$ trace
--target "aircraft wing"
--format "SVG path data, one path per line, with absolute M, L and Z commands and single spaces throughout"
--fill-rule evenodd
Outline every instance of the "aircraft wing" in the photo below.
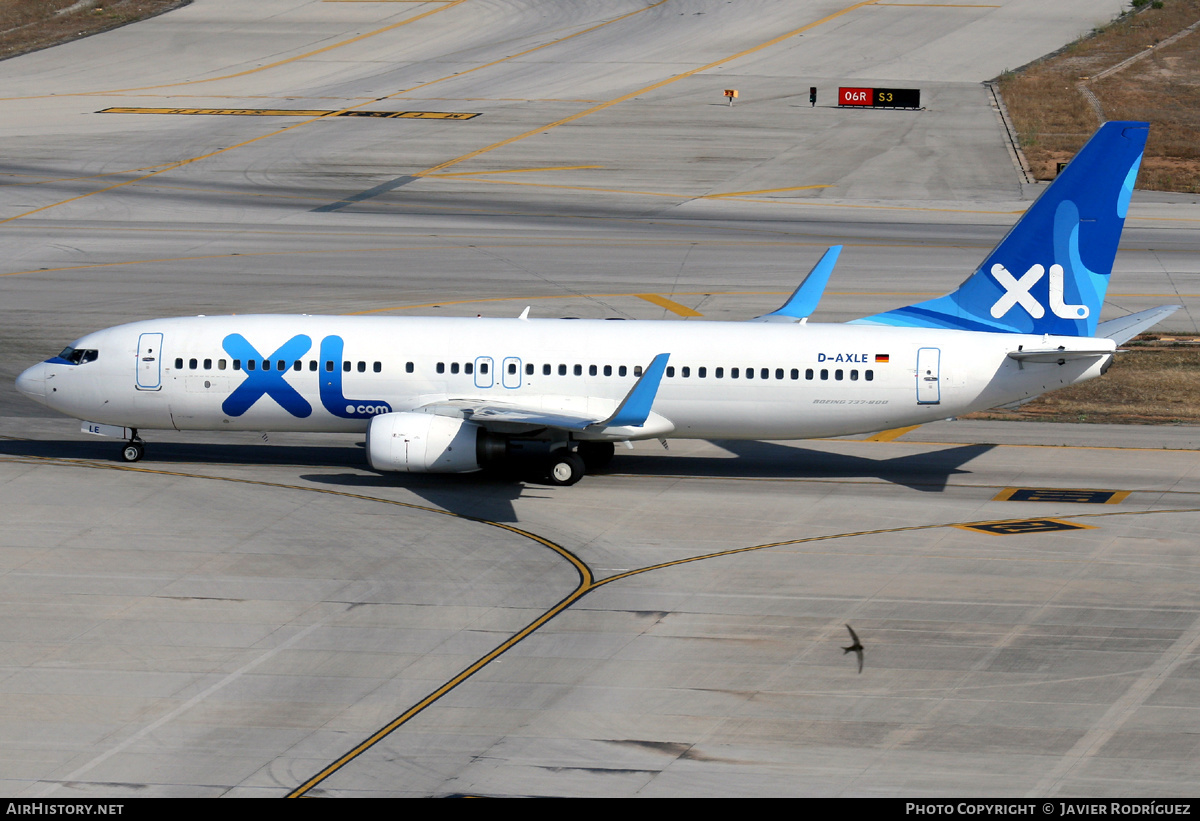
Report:
M 413 409 L 439 415 L 460 417 L 487 427 L 548 428 L 578 433 L 625 438 L 632 436 L 659 435 L 675 428 L 671 423 L 651 410 L 670 355 L 663 353 L 656 356 L 627 394 L 606 417 L 581 412 L 570 407 L 578 404 L 579 397 L 565 397 L 564 408 L 555 408 L 554 397 L 542 397 L 541 406 L 499 401 L 488 398 L 447 399 Z
M 595 417 L 563 410 L 548 410 L 509 403 L 495 402 L 479 399 L 449 399 L 413 409 L 438 415 L 461 417 L 485 426 L 508 425 L 526 428 L 551 428 L 576 432 L 583 431 L 598 421 Z

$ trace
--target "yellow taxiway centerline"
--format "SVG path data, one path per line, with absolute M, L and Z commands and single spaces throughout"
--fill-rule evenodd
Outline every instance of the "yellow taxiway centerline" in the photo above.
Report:
M 683 317 L 702 317 L 702 314 L 686 306 L 665 297 L 655 294 L 634 294 L 639 298 L 656 305 Z

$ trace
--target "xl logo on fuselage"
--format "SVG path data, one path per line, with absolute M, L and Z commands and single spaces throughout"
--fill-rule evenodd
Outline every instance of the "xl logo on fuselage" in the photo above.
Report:
M 992 265 L 991 274 L 1005 290 L 1005 294 L 1000 297 L 990 310 L 992 317 L 999 319 L 1019 303 L 1034 319 L 1041 319 L 1045 313 L 1045 307 L 1031 294 L 1031 289 L 1047 272 L 1041 264 L 1032 265 L 1018 280 L 1001 263 Z M 1065 319 L 1086 319 L 1091 311 L 1087 305 L 1069 305 L 1064 302 L 1064 268 L 1058 264 L 1051 264 L 1049 271 L 1049 308 L 1055 316 Z
M 271 398 L 290 414 L 299 418 L 306 418 L 312 414 L 312 405 L 284 378 L 284 374 L 312 348 L 312 338 L 302 334 L 294 336 L 268 356 L 263 356 L 240 333 L 227 335 L 222 344 L 224 349 L 231 357 L 244 363 L 243 372 L 246 378 L 223 402 L 222 409 L 229 416 L 242 416 L 264 395 Z M 326 336 L 321 343 L 318 370 L 319 394 L 322 405 L 332 415 L 347 419 L 368 419 L 375 415 L 391 412 L 390 404 L 382 400 L 347 399 L 342 392 L 342 367 L 343 340 L 337 336 Z

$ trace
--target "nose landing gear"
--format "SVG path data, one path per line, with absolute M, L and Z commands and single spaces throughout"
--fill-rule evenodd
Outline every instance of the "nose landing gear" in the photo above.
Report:
M 123 461 L 131 463 L 136 462 L 142 459 L 144 455 L 145 449 L 144 443 L 137 434 L 137 430 L 133 428 L 131 439 L 123 446 L 121 457 Z

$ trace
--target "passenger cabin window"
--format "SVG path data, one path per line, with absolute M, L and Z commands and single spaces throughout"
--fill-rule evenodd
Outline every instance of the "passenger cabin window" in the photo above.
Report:
M 183 358 L 176 358 L 175 363 L 175 368 L 181 370 L 183 367 Z
M 377 361 L 373 363 L 373 372 L 377 373 L 381 373 L 382 367 L 381 362 Z
M 436 365 L 436 372 L 439 374 L 445 374 L 445 363 L 439 361 Z
M 450 374 L 458 374 L 460 369 L 459 363 L 455 362 L 450 364 Z
M 349 361 L 343 361 L 342 368 L 343 372 L 350 372 L 352 368 L 352 363 Z
M 410 361 L 406 363 L 405 369 L 406 373 L 414 373 L 414 363 Z

